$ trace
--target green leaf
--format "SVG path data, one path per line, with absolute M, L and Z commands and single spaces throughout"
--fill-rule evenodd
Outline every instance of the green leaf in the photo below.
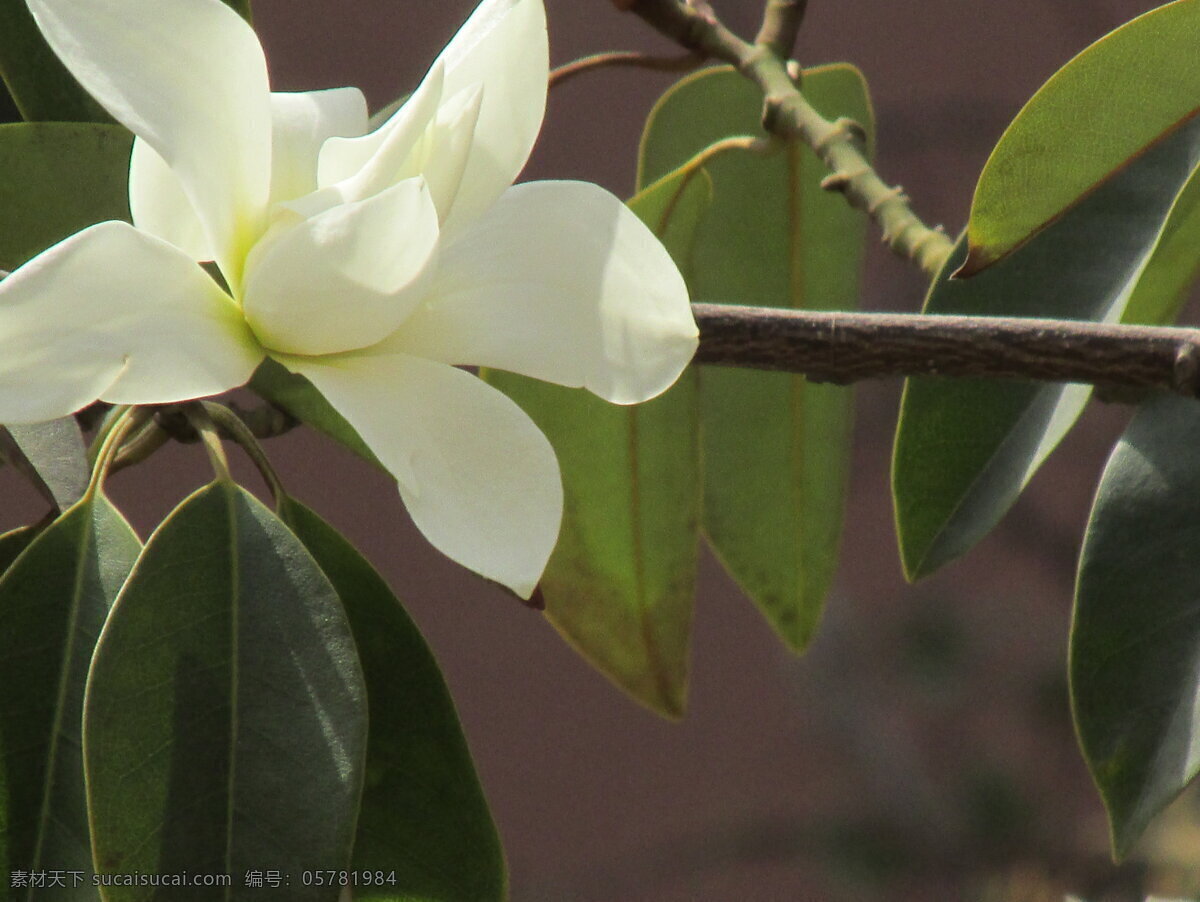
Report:
M 232 886 L 206 892 L 211 899 L 337 900 L 339 887 L 302 886 L 302 872 L 348 867 L 361 787 L 367 728 L 365 690 L 351 632 L 335 590 L 305 549 L 281 521 L 244 489 L 221 480 L 190 495 L 154 532 L 115 605 L 98 643 L 88 682 L 84 724 L 84 749 L 96 868 L 99 873 L 227 874 Z M 292 877 L 290 886 L 278 889 L 246 887 L 243 876 L 249 871 L 277 870 Z M 157 898 L 153 887 L 114 887 L 104 891 L 108 902 Z
M 1194 64 L 1195 49 L 1200 43 L 1200 0 L 1178 0 L 1140 16 L 1091 45 L 1062 68 L 1032 97 L 1003 135 L 986 164 L 975 192 L 968 228 L 970 250 L 963 263 L 963 274 L 978 272 L 1009 253 L 1136 160 L 1151 147 L 1186 125 L 1200 110 L 1200 68 Z
M 506 898 L 506 876 L 503 852 L 448 691 L 435 659 L 416 627 L 384 581 L 369 564 L 338 532 L 298 502 L 288 499 L 283 516 L 332 583 L 344 605 L 359 652 L 368 693 L 370 725 L 366 757 L 366 776 L 351 868 L 396 875 L 396 883 L 356 889 L 357 900 L 445 902 L 482 902 Z
M 1200 539 L 1200 467 L 1191 451 L 1200 443 L 1200 405 L 1195 400 L 1165 397 L 1149 401 L 1139 410 L 1110 457 L 1099 486 L 1082 551 L 1071 640 L 1070 669 L 1072 703 L 1081 746 L 1108 810 L 1115 853 L 1125 856 L 1152 819 L 1200 773 L 1200 683 L 1196 664 L 1200 661 L 1200 570 L 1195 566 Z
M 82 498 L 88 486 L 90 471 L 82 432 L 74 417 L 65 417 L 48 422 L 7 426 L 7 432 L 45 491 L 54 501 L 59 510 L 64 510 Z
M 33 256 L 92 223 L 114 219 L 129 220 L 127 183 L 132 136 L 120 126 L 67 123 L 19 123 L 0 125 L 0 211 L 0 268 L 12 271 Z
M 71 508 L 29 543 L 27 535 L 9 533 L 2 541 L 6 553 L 23 541 L 29 545 L 0 581 L 0 864 L 6 870 L 91 870 L 91 859 L 80 740 L 85 680 L 98 633 L 140 550 L 141 543 L 117 510 L 99 493 Z M 89 898 L 74 889 L 49 888 L 19 892 L 3 883 L 0 899 L 40 900 Z
M 801 650 L 811 640 L 836 569 L 850 456 L 852 390 L 809 382 L 799 376 L 710 367 L 699 374 L 704 468 L 704 527 L 719 558 L 791 648 Z M 769 158 L 729 153 L 707 164 L 715 185 L 714 206 L 699 227 L 688 276 L 694 298 L 804 309 L 851 309 L 857 307 L 866 218 L 818 185 L 827 171 L 810 149 L 797 144 Z M 679 82 L 655 105 L 642 140 L 641 175 L 646 179 L 679 164 L 725 136 L 761 133 L 761 93 L 728 66 L 696 73 Z M 862 75 L 850 65 L 832 65 L 804 72 L 804 94 L 824 115 L 853 117 L 873 133 L 873 117 Z
M 27 525 L 9 531 L 0 535 L 0 576 L 3 576 L 21 554 L 37 536 L 41 528 L 35 525 Z
M 248 386 L 258 395 L 324 435 L 336 441 L 360 457 L 382 470 L 388 472 L 353 428 L 304 376 L 291 372 L 269 357 L 256 371 Z
M 564 515 L 558 543 L 540 584 L 548 619 L 582 655 L 632 697 L 666 717 L 682 717 L 685 705 L 697 552 L 700 489 L 695 374 L 690 368 L 668 392 L 644 404 L 626 407 L 610 404 L 581 389 L 569 389 L 493 370 L 480 374 L 519 403 L 548 437 L 558 457 L 564 485 Z M 709 178 L 675 173 L 642 191 L 628 205 L 652 228 L 660 230 L 677 262 L 686 258 L 695 229 L 711 197 Z
M 25 0 L 0 0 L 0 75 L 24 118 L 29 121 L 112 122 L 111 118 L 84 90 L 53 53 L 42 36 L 28 10 Z
M 1000 520 L 1040 465 L 1074 423 L 1090 395 L 1089 386 L 1000 381 L 909 379 L 903 398 L 893 460 L 893 487 L 901 555 L 909 579 L 925 576 L 971 548 Z M 966 281 L 950 277 L 966 256 L 965 240 L 961 240 L 932 287 L 924 308 L 927 313 L 1042 317 L 1113 322 L 1123 317 L 1127 302 L 1159 240 L 1167 213 L 1195 165 L 1200 146 L 1200 120 L 1193 120 L 1106 183 L 1014 255 Z
M 1124 322 L 1157 325 L 1174 323 L 1188 296 L 1188 290 L 1200 273 L 1200 169 L 1196 169 L 1176 198 L 1160 238 L 1133 290 L 1123 318 Z

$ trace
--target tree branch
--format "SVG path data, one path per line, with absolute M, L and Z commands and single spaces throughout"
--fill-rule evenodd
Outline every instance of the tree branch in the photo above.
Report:
M 632 12 L 686 49 L 729 63 L 759 86 L 764 95 L 763 125 L 767 131 L 785 139 L 800 140 L 809 145 L 831 172 L 821 186 L 843 193 L 853 206 L 864 211 L 880 225 L 885 243 L 897 254 L 914 262 L 931 277 L 937 274 L 952 249 L 952 243 L 940 227 L 928 228 L 911 209 L 902 189 L 885 184 L 866 159 L 862 126 L 849 119 L 827 120 L 808 103 L 788 72 L 787 63 L 777 50 L 795 34 L 790 29 L 798 26 L 803 4 L 778 0 L 768 4 L 764 25 L 767 43 L 750 44 L 733 33 L 721 22 L 705 0 L 612 0 L 618 8 Z
M 820 312 L 696 303 L 692 307 L 702 335 L 696 362 L 798 373 L 817 381 L 845 384 L 865 379 L 900 376 L 924 376 L 1090 383 L 1104 388 L 1134 390 L 1159 389 L 1200 398 L 1200 329 L 1125 325 L 1043 319 L 872 313 Z

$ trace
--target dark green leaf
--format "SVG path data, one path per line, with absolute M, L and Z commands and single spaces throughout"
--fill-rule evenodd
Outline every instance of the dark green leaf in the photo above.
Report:
M 1002 258 L 1129 165 L 1156 143 L 1167 139 L 1200 113 L 1200 68 L 1194 64 L 1195 48 L 1200 42 L 1200 0 L 1179 0 L 1145 14 L 1094 43 L 1057 72 L 1029 101 L 1003 135 L 984 168 L 973 201 L 968 230 L 970 251 L 964 262 L 965 272 L 976 272 Z
M 83 497 L 88 485 L 90 472 L 84 440 L 78 424 L 72 416 L 37 424 L 11 425 L 7 427 L 7 432 L 45 491 L 52 497 L 59 510 L 64 510 Z
M 581 389 L 569 389 L 491 370 L 483 377 L 518 401 L 553 444 L 562 472 L 566 506 L 559 540 L 540 585 L 549 621 L 599 670 L 639 701 L 667 717 L 681 717 L 685 704 L 696 564 L 700 490 L 694 370 L 687 370 L 671 390 L 646 404 L 626 407 L 610 404 Z M 677 262 L 687 257 L 694 231 L 711 197 L 708 176 L 689 178 L 677 172 L 642 191 L 629 205 L 645 222 L 662 233 Z
M 382 465 L 354 429 L 304 376 L 291 372 L 269 357 L 256 371 L 249 385 L 254 392 L 307 425 L 338 442 L 365 460 L 386 472 L 386 468 Z
M 0 81 L 0 124 L 21 122 L 22 118 L 11 96 L 1 80 Z
M 25 0 L 0 0 L 0 75 L 25 119 L 30 121 L 111 122 L 111 118 L 75 80 L 56 57 L 43 38 L 27 8 Z
M 850 454 L 852 390 L 807 382 L 803 377 L 713 367 L 700 372 L 700 389 L 704 471 L 704 526 L 718 556 L 788 644 L 798 651 L 811 639 L 836 569 Z M 769 158 L 740 153 L 725 155 L 707 165 L 715 185 L 714 204 L 699 228 L 687 276 L 695 299 L 808 309 L 849 309 L 857 307 L 866 218 L 818 185 L 828 171 L 808 148 L 798 144 Z M 760 134 L 761 92 L 727 66 L 690 75 L 675 86 L 655 105 L 642 140 L 641 177 L 654 178 L 728 135 Z M 849 116 L 873 131 L 872 113 L 861 74 L 853 67 L 838 64 L 804 72 L 805 97 L 827 116 Z
M 73 507 L 36 537 L 0 582 L 0 861 L 4 871 L 66 869 L 90 871 L 91 860 L 80 742 L 85 678 L 96 640 L 109 609 L 137 557 L 141 542 L 114 507 L 100 494 Z M 75 889 L 51 888 L 21 891 L 10 889 L 5 878 L 0 898 L 31 901 L 94 898 Z M 6 553 L 10 542 L 22 542 L 11 533 L 3 540 Z
M 22 526 L 0 535 L 0 576 L 2 576 L 40 532 L 39 526 Z
M 1196 565 L 1200 540 L 1200 468 L 1193 450 L 1200 445 L 1200 402 L 1172 397 L 1153 400 L 1142 407 L 1117 445 L 1101 480 L 1082 551 L 1071 640 L 1070 675 L 1074 714 L 1083 751 L 1107 806 L 1116 853 L 1124 857 L 1152 819 L 1200 773 L 1200 569 Z
M 396 883 L 356 889 L 355 899 L 394 902 L 419 899 L 428 902 L 482 902 L 505 899 L 506 880 L 503 853 L 448 691 L 437 665 L 422 636 L 381 577 L 344 538 L 307 508 L 289 499 L 284 512 L 285 519 L 331 581 L 343 603 L 355 637 L 367 687 L 370 717 L 365 780 L 352 864 L 354 870 L 396 873 Z
M 31 257 L 92 223 L 113 219 L 129 220 L 127 183 L 132 137 L 120 126 L 66 123 L 19 123 L 0 126 L 0 260 L 0 268 L 12 271 Z
M 1200 169 L 1196 169 L 1175 200 L 1161 236 L 1134 289 L 1123 317 L 1124 322 L 1158 325 L 1170 324 L 1175 321 L 1188 296 L 1188 290 L 1200 272 Z
M 101 634 L 88 682 L 84 727 L 84 751 L 97 871 L 103 873 L 228 874 L 232 886 L 206 890 L 205 900 L 337 900 L 338 887 L 302 886 L 302 872 L 348 867 L 361 787 L 367 728 L 365 690 L 350 629 L 335 591 L 306 550 L 280 520 L 242 488 L 220 480 L 187 498 L 153 534 Z M 247 887 L 243 876 L 253 870 L 291 874 L 291 885 L 280 889 Z M 156 898 L 153 887 L 119 887 L 105 891 L 110 902 Z
M 1091 393 L 1087 386 L 922 378 L 908 381 L 903 399 L 893 465 L 893 486 L 902 559 L 909 578 L 925 576 L 971 548 L 999 521 L 1042 462 L 1074 423 Z M 1157 243 L 1175 197 L 1188 178 L 1200 152 L 1200 120 L 1194 120 L 1109 181 L 1013 255 L 967 281 L 949 277 L 965 258 L 965 240 L 961 240 L 930 292 L 925 312 L 1114 321 L 1123 317 L 1126 303 Z

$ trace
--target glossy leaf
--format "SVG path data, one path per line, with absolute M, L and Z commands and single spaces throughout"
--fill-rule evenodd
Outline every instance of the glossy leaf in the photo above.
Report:
M 1200 0 L 1178 0 L 1140 16 L 1091 45 L 1055 74 L 1029 101 L 1003 135 L 986 164 L 975 192 L 968 229 L 970 252 L 962 263 L 964 275 L 987 267 L 1038 232 L 1138 158 L 1156 143 L 1166 139 L 1200 113 L 1200 67 L 1195 66 L 1195 47 L 1200 44 Z
M 396 874 L 396 884 L 357 888 L 354 899 L 393 902 L 418 899 L 427 902 L 479 902 L 506 898 L 506 877 L 503 853 L 446 685 L 430 650 L 414 624 L 379 574 L 338 532 L 298 502 L 288 500 L 283 517 L 330 580 L 341 599 L 355 637 L 367 687 L 370 724 L 366 760 L 366 774 L 352 863 L 353 870 Z
M 1200 572 L 1195 565 L 1200 541 L 1200 469 L 1190 451 L 1200 443 L 1200 402 L 1165 396 L 1142 406 L 1113 452 L 1099 485 L 1082 552 L 1071 641 L 1070 674 L 1074 714 L 1083 752 L 1107 806 L 1116 853 L 1125 856 L 1151 820 L 1200 773 Z
M 0 581 L 0 806 L 0 862 L 6 874 L 16 870 L 91 870 L 91 859 L 80 743 L 85 679 L 97 637 L 111 605 L 137 557 L 141 543 L 117 510 L 100 494 L 71 508 L 32 541 Z M 49 888 L 20 892 L 9 888 L 6 878 L 0 899 L 47 900 L 88 898 L 71 889 Z M 2 540 L 5 553 L 28 538 L 11 533 Z
M 1001 381 L 919 379 L 908 380 L 903 399 L 893 461 L 893 485 L 898 533 L 905 572 L 911 580 L 928 574 L 971 548 L 1000 520 L 1040 465 L 1074 423 L 1091 393 L 1088 386 Z M 1127 303 L 1162 232 L 1164 219 L 1200 155 L 1200 120 L 1193 120 L 1091 195 L 1017 253 L 967 281 L 949 277 L 965 258 L 965 241 L 961 240 L 931 289 L 925 312 L 1115 321 L 1123 317 Z
M 348 867 L 362 779 L 367 724 L 365 691 L 350 629 L 335 591 L 306 550 L 280 520 L 242 488 L 220 480 L 187 498 L 152 535 L 101 635 L 89 677 L 85 707 L 84 748 L 96 867 L 100 873 L 229 874 L 231 887 L 206 891 L 208 899 L 337 900 L 339 887 L 301 885 L 302 872 Z M 291 874 L 290 887 L 246 887 L 243 875 L 252 870 Z M 115 887 L 104 890 L 108 902 L 156 898 L 153 887 Z
M 485 378 L 511 396 L 525 409 L 552 442 L 562 471 L 566 507 L 558 542 L 540 585 L 548 619 L 587 660 L 636 699 L 666 717 L 681 717 L 685 706 L 697 549 L 700 483 L 694 370 L 688 369 L 672 389 L 652 401 L 631 407 L 614 406 L 581 389 L 569 389 L 502 372 L 486 371 Z M 691 177 L 676 173 L 648 187 L 630 202 L 631 209 L 661 234 L 678 262 L 686 259 L 696 227 L 711 197 L 707 175 Z
M 31 121 L 92 122 L 112 122 L 111 118 L 84 90 L 56 57 L 43 38 L 27 8 L 25 0 L 0 0 L 0 76 L 24 118 Z
M 291 372 L 275 361 L 268 358 L 256 371 L 248 386 L 257 394 L 315 430 L 341 444 L 360 457 L 387 472 L 355 430 L 304 376 Z
M 1200 274 L 1200 169 L 1197 169 L 1177 196 L 1161 236 L 1136 284 L 1123 317 L 1124 322 L 1158 325 L 1173 324 L 1187 299 L 1190 288 Z
M 849 463 L 852 390 L 808 382 L 800 376 L 712 367 L 700 371 L 700 389 L 704 471 L 704 527 L 718 556 L 786 642 L 798 651 L 811 640 L 836 569 Z M 769 158 L 740 153 L 727 154 L 708 164 L 716 188 L 713 206 L 699 228 L 688 277 L 695 299 L 808 309 L 851 309 L 857 306 L 866 218 L 818 184 L 828 171 L 808 148 L 798 144 Z M 679 82 L 655 105 L 642 140 L 641 177 L 653 178 L 727 136 L 760 133 L 762 93 L 730 68 L 703 70 Z M 805 97 L 828 117 L 849 116 L 873 132 L 873 118 L 862 75 L 850 65 L 833 65 L 804 72 Z
M 44 423 L 7 426 L 7 431 L 44 489 L 54 500 L 59 510 L 64 510 L 82 498 L 87 488 L 90 476 L 90 468 L 81 429 L 73 417 L 65 417 Z
M 129 220 L 127 182 L 132 136 L 120 126 L 70 123 L 19 123 L 0 126 L 0 207 L 5 213 L 0 219 L 0 268 L 11 271 L 36 254 L 92 223 L 113 219 Z

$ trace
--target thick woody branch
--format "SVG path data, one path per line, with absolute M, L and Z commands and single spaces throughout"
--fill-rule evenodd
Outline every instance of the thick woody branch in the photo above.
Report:
M 1103 324 L 1078 321 L 908 314 L 817 312 L 696 303 L 692 307 L 702 335 L 696 362 L 799 373 L 818 381 L 845 384 L 874 377 L 925 376 L 1089 383 L 1111 391 L 1158 389 L 1200 398 L 1200 329 Z
M 705 0 L 614 0 L 618 7 L 634 13 L 686 49 L 729 63 L 759 86 L 764 96 L 763 126 L 768 131 L 787 140 L 800 140 L 810 146 L 831 172 L 822 187 L 843 193 L 851 204 L 871 216 L 881 227 L 884 241 L 897 254 L 916 263 L 930 276 L 935 275 L 950 253 L 953 244 L 940 228 L 928 228 L 913 212 L 901 188 L 887 185 L 868 162 L 862 127 L 850 119 L 827 120 L 809 104 L 789 74 L 785 58 L 778 49 L 795 36 L 792 27 L 799 25 L 797 5 L 781 1 L 770 5 L 764 22 L 765 42 L 750 44 L 724 26 Z

